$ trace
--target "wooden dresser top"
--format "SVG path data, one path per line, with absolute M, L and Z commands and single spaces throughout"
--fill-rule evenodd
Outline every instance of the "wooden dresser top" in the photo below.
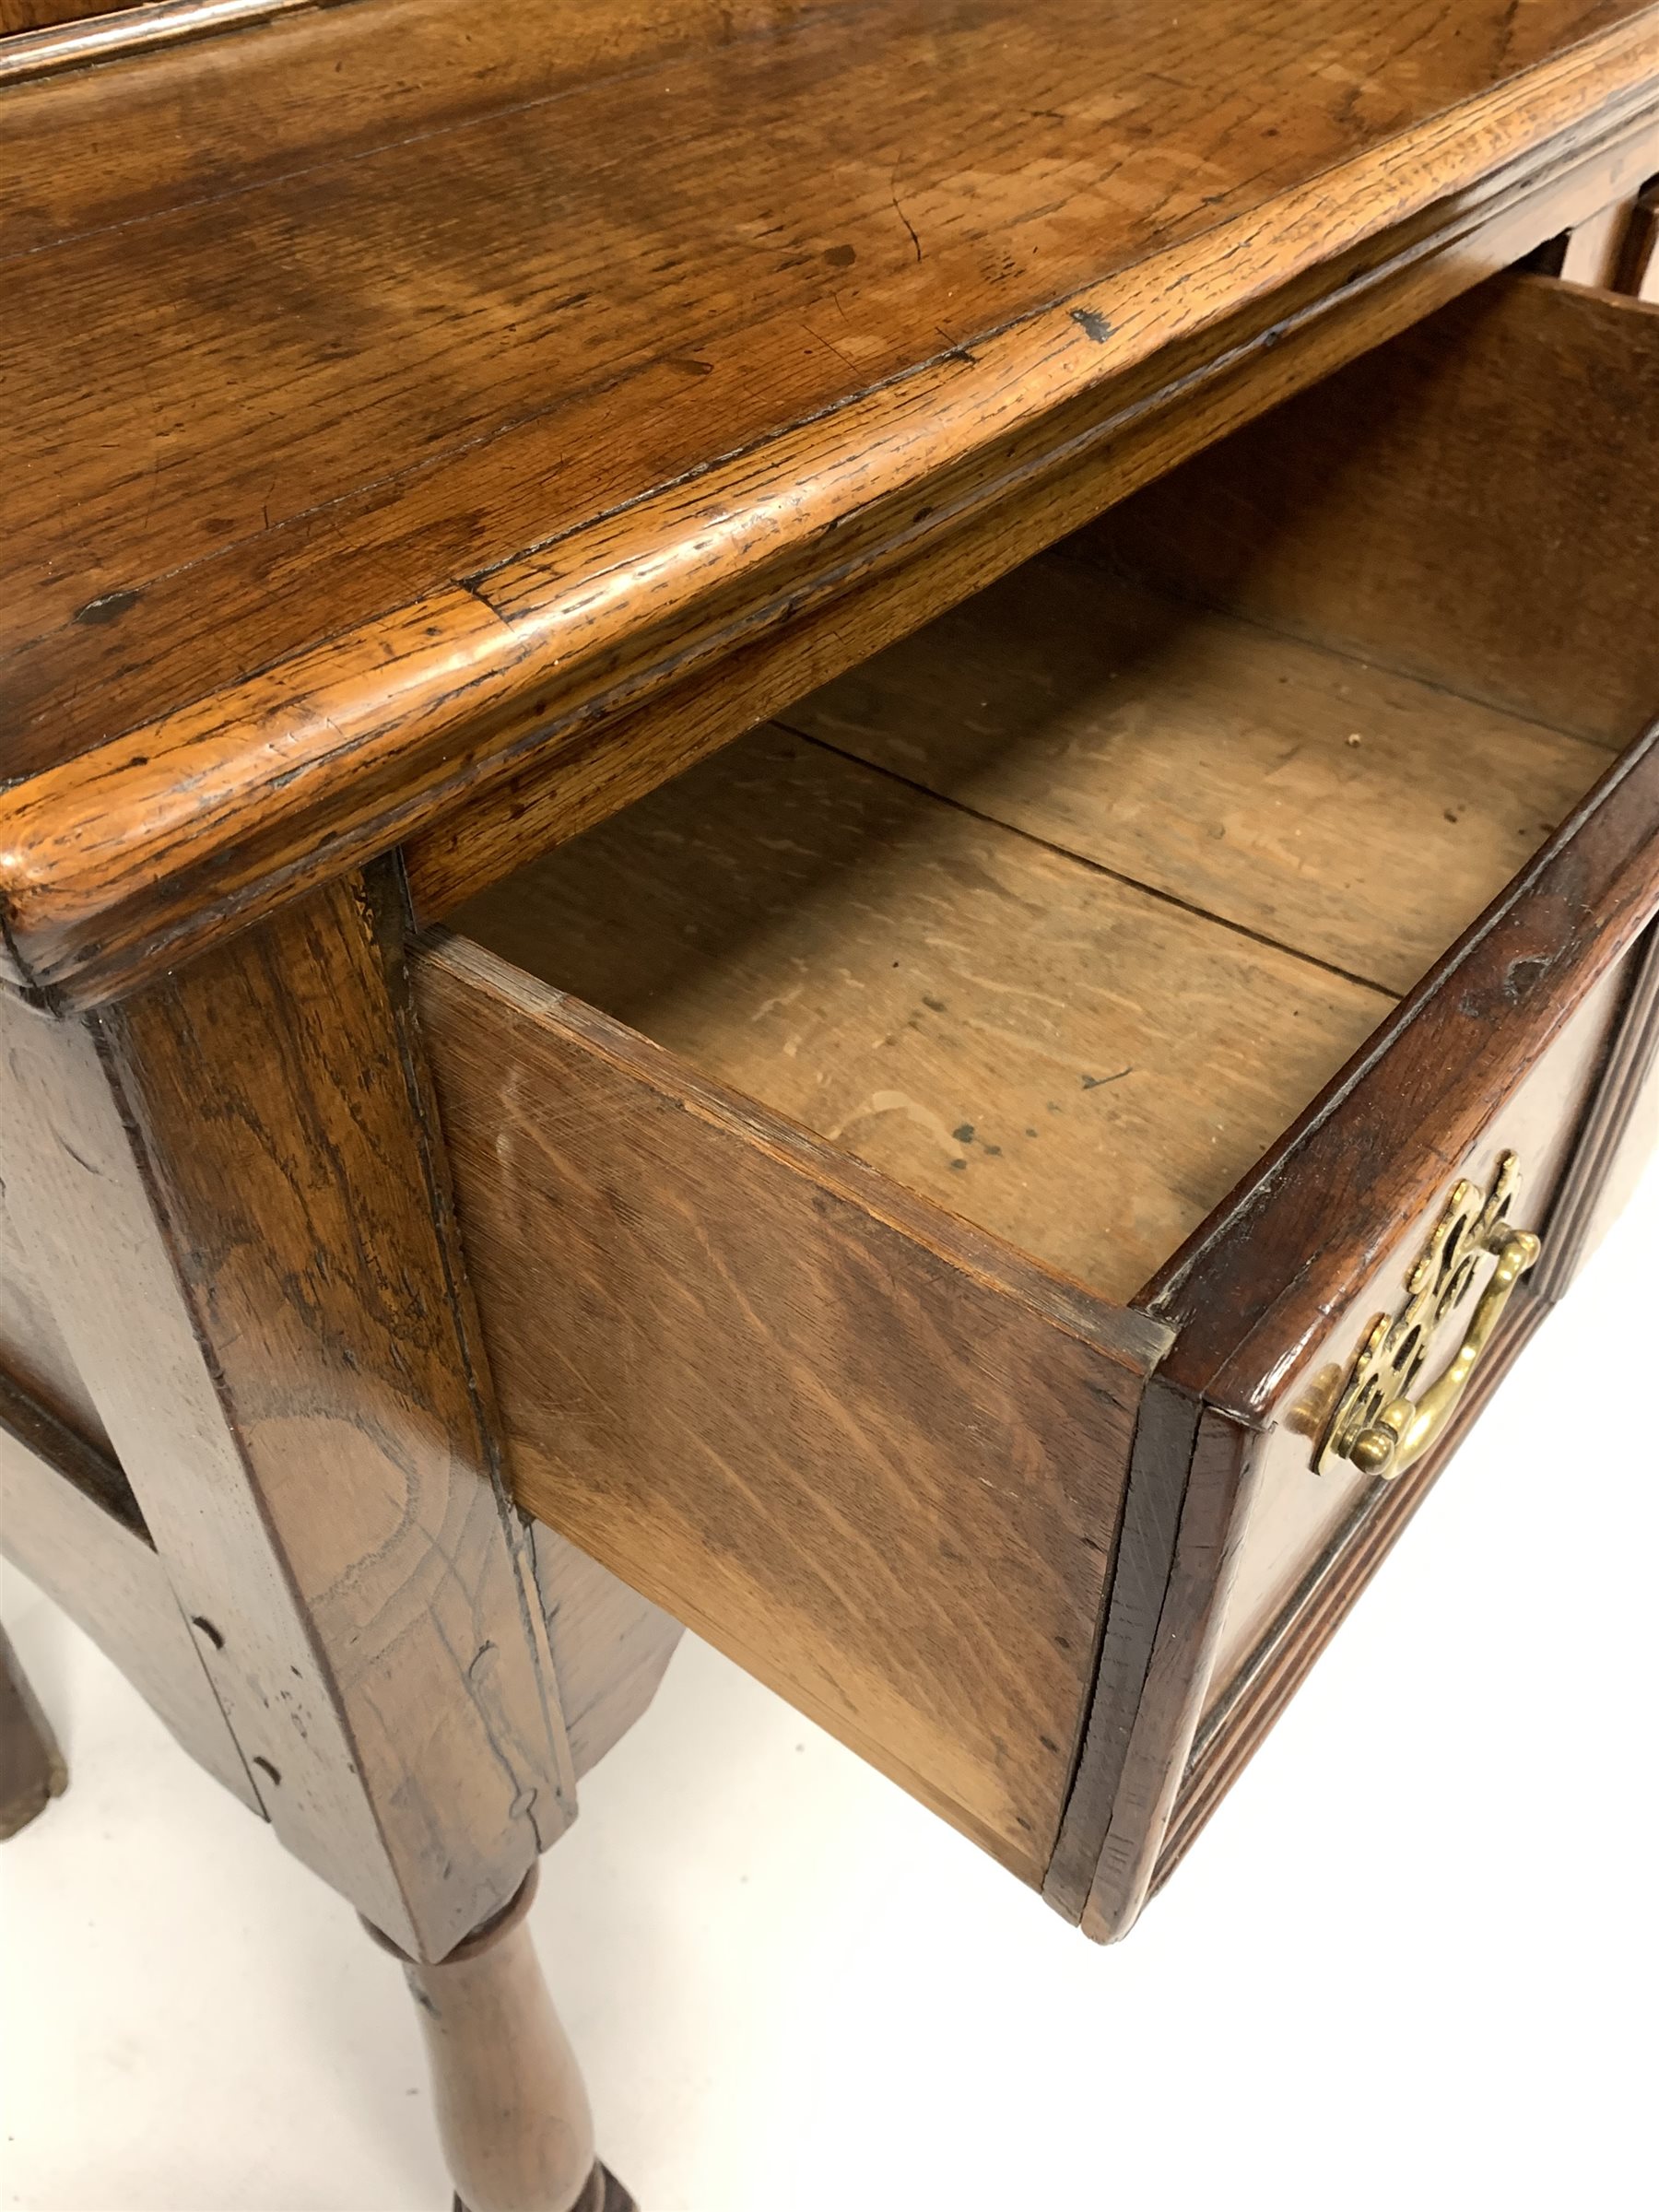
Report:
M 0 539 L 0 909 L 8 981 L 53 991 L 120 968 L 145 931 L 110 917 L 138 884 L 200 877 L 198 906 L 244 902 L 284 868 L 349 865 L 433 817 L 527 746 L 637 701 L 935 532 L 994 506 L 1038 450 L 1050 462 L 1115 393 L 1131 414 L 1433 240 L 1489 194 L 1578 158 L 1659 104 L 1659 9 L 1632 0 L 353 0 L 172 49 L 0 85 L 4 537 Z

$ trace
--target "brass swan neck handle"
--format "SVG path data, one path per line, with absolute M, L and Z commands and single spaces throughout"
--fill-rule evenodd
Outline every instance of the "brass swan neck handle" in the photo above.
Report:
M 1520 1280 L 1541 1256 L 1540 1238 L 1512 1227 L 1508 1216 L 1520 1175 L 1516 1156 L 1507 1151 L 1500 1156 L 1488 1189 L 1464 1179 L 1457 1183 L 1406 1280 L 1406 1302 L 1396 1313 L 1377 1316 L 1355 1356 L 1324 1433 L 1315 1464 L 1320 1472 L 1334 1472 L 1341 1462 L 1378 1477 L 1394 1479 L 1425 1453 L 1443 1435 Z M 1486 1259 L 1496 1260 L 1453 1359 L 1434 1381 L 1419 1388 L 1435 1336 L 1466 1301 Z

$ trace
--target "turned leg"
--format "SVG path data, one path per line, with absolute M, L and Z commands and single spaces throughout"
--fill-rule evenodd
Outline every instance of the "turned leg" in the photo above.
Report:
M 419 2011 L 433 2084 L 439 2129 L 455 2187 L 457 2212 L 633 2212 L 632 2200 L 595 2159 L 592 2117 L 578 2065 L 548 1994 L 525 1921 L 537 1882 L 534 1867 L 514 1900 L 436 1965 L 413 1960 L 368 1921 L 363 1924 L 377 1942 L 399 1959 Z
M 66 1783 L 66 1768 L 51 1730 L 5 1632 L 0 1630 L 0 1841 L 14 1835 L 42 1811 L 52 1797 L 62 1793 Z

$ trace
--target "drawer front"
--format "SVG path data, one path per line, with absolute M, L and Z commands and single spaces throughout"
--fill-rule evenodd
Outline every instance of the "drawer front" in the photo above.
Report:
M 1359 1300 L 1285 1385 L 1264 1442 L 1238 1539 L 1211 1670 L 1216 1693 L 1224 1698 L 1311 1572 L 1359 1509 L 1384 1497 L 1395 1477 L 1372 1475 L 1344 1453 L 1331 1432 L 1358 1371 L 1364 1342 L 1381 1318 L 1405 1318 L 1412 1267 L 1429 1249 L 1454 1185 L 1465 1181 L 1481 1194 L 1491 1192 L 1506 1159 L 1514 1162 L 1514 1183 L 1505 1219 L 1513 1229 L 1547 1232 L 1555 1198 L 1629 982 L 1629 955 L 1594 986 L 1537 1066 L 1495 1113 L 1479 1140 L 1445 1177 L 1436 1202 L 1378 1258 L 1371 1298 Z M 1420 1395 L 1456 1350 L 1497 1263 L 1482 1259 L 1457 1305 L 1427 1339 L 1425 1365 L 1413 1387 Z
M 430 940 L 414 968 L 468 1258 L 522 1504 L 777 1689 L 1032 1883 L 1042 1879 L 1088 1698 L 1137 1400 L 1167 1331 L 1045 1272 L 751 1102 L 724 1091 L 621 1026 L 457 937 Z
M 1377 1564 L 1535 1320 L 1571 1274 L 1551 1253 L 1575 1251 L 1637 1142 L 1653 1030 L 1652 948 L 1639 942 L 1659 905 L 1659 728 L 1628 753 L 1545 849 L 1174 1262 L 1147 1301 L 1178 1333 L 1149 1395 L 1195 1405 L 1239 1440 L 1221 1494 L 1198 1483 L 1199 1462 L 1147 1470 L 1171 1497 L 1168 1596 L 1150 1647 L 1153 1669 L 1106 1793 L 1090 1767 L 1113 1748 L 1091 1725 L 1047 1893 L 1102 1940 L 1126 1932 L 1155 1879 L 1168 1875 Z M 1535 1297 L 1524 1278 L 1441 1441 L 1394 1479 L 1381 1481 L 1324 1448 L 1356 1354 L 1380 1315 L 1401 1311 L 1414 1262 L 1429 1244 L 1459 1178 L 1488 1191 L 1507 1154 L 1519 1171 L 1509 1218 L 1544 1235 Z M 1437 1335 L 1418 1391 L 1435 1378 L 1477 1303 L 1485 1265 L 1467 1300 Z M 1211 1570 L 1202 1602 L 1176 1601 L 1185 1547 L 1205 1545 Z M 1109 1849 L 1126 1819 L 1123 1793 L 1149 1771 L 1165 1784 L 1129 1808 L 1129 1834 Z M 1137 1517 L 1138 1455 L 1125 1511 Z
M 1548 1305 L 1539 1293 L 1570 1225 L 1562 1219 L 1589 1141 L 1586 1124 L 1609 1077 L 1613 1045 L 1628 1021 L 1635 951 L 1607 971 L 1589 994 L 1536 1068 L 1505 1104 L 1443 1187 L 1448 1199 L 1457 1180 L 1487 1194 L 1512 1161 L 1516 1180 L 1505 1218 L 1514 1229 L 1539 1231 L 1541 1256 L 1519 1283 L 1444 1427 L 1407 1467 L 1378 1477 L 1342 1453 L 1334 1435 L 1344 1397 L 1361 1378 L 1361 1347 L 1379 1320 L 1410 1323 L 1408 1283 L 1419 1257 L 1432 1248 L 1439 1212 L 1396 1241 L 1377 1269 L 1377 1305 L 1351 1310 L 1286 1386 L 1274 1424 L 1261 1439 L 1235 1541 L 1211 1654 L 1204 1709 L 1155 1878 L 1167 1878 L 1383 1559 Z M 1432 1385 L 1459 1349 L 1496 1271 L 1496 1261 L 1481 1260 L 1463 1298 L 1429 1338 L 1417 1397 Z

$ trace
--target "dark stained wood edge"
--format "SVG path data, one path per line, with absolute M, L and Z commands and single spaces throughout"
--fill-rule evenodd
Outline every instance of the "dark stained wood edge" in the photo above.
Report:
M 154 5 L 141 5 L 0 39 L 0 90 L 12 84 L 263 22 L 277 16 L 343 4 L 345 0 L 154 0 Z
M 1626 295 L 1652 298 L 1655 261 L 1659 261 L 1659 176 L 1649 182 L 1633 201 L 1611 279 L 1611 288 Z
M 1211 1705 L 1195 1737 L 1151 1880 L 1153 1893 L 1168 1880 L 1399 1537 L 1524 1346 L 1551 1309 L 1524 1289 L 1475 1375 L 1442 1442 L 1396 1481 L 1373 1483 L 1231 1681 Z
M 144 1542 L 149 1541 L 138 1504 L 117 1461 L 98 1450 L 6 1374 L 0 1372 L 0 1430 L 51 1467 Z
M 1155 1374 L 1143 1394 L 1131 1453 L 1130 1468 L 1095 1670 L 1094 1686 L 1080 1737 L 1077 1762 L 1043 1888 L 1043 1896 L 1063 1916 L 1077 1923 L 1085 1910 L 1124 1771 L 1170 1581 L 1201 1408 L 1196 1399 L 1167 1386 Z
M 1115 1941 L 1129 1932 L 1147 1895 L 1159 1853 L 1200 1719 L 1215 1641 L 1223 1620 L 1233 1560 L 1259 1456 L 1253 1434 L 1210 1406 L 1202 1409 L 1194 1439 L 1171 1567 L 1159 1615 L 1151 1655 L 1080 1924 L 1086 1935 L 1100 1942 Z
M 1536 1330 L 1570 1286 L 1582 1256 L 1584 1235 L 1645 1083 L 1659 1060 L 1659 925 L 1653 925 L 1646 943 L 1631 955 L 1631 977 L 1544 1230 L 1544 1259 L 1521 1288 L 1501 1333 L 1475 1373 L 1444 1439 L 1416 1466 L 1394 1482 L 1375 1481 L 1361 1496 L 1253 1651 L 1209 1704 L 1194 1742 L 1153 1881 L 1154 1891 L 1167 1880 L 1260 1745 Z
M 90 1005 L 430 823 L 465 791 L 686 679 L 1001 509 L 1053 506 L 1045 526 L 1007 544 L 979 582 L 1081 520 L 1049 500 L 1054 483 L 1159 411 L 1175 411 L 1160 467 L 1242 418 L 1199 424 L 1194 400 L 1208 380 L 1268 362 L 1248 412 L 1288 395 L 1274 353 L 1311 324 L 1329 326 L 1336 342 L 1303 363 L 1309 378 L 1344 358 L 1340 331 L 1357 321 L 1372 345 L 1634 183 L 1652 165 L 1659 23 L 1646 16 L 1612 29 L 1251 212 L 937 359 L 689 482 L 674 485 L 491 574 L 464 581 L 0 795 L 0 980 L 60 1005 Z M 860 639 L 866 653 L 935 609 L 922 606 Z M 1132 485 L 1096 482 L 1096 511 Z
M 1659 907 L 1659 724 L 1611 766 L 1580 807 L 1398 1008 L 1135 1302 L 1174 1324 L 1178 1338 L 1163 1367 L 1165 1377 L 1253 1423 L 1265 1419 L 1281 1383 L 1368 1281 L 1378 1253 L 1420 1213 L 1497 1105 L 1521 1082 L 1594 983 L 1636 938 Z
M 1597 1204 L 1645 1086 L 1659 1063 L 1659 925 L 1650 927 L 1647 942 L 1632 958 L 1631 984 L 1617 1020 L 1605 1064 L 1551 1213 L 1543 1257 L 1528 1285 L 1535 1300 L 1557 1303 L 1570 1286 L 1583 1258 Z
M 50 1723 L 4 1630 L 0 1628 L 0 1842 L 9 1839 L 36 1818 L 67 1785 L 67 1769 Z
M 162 1562 L 140 1527 L 111 1500 L 109 1471 L 88 1468 L 89 1448 L 41 1408 L 19 1407 L 13 1393 L 0 1426 L 0 1549 L 100 1646 L 152 1707 L 183 1748 L 256 1814 L 264 1811 Z
M 491 999 L 534 1022 L 553 1024 L 679 1108 L 753 1146 L 982 1284 L 1032 1309 L 1046 1321 L 1141 1377 L 1149 1372 L 1172 1341 L 1168 1324 L 1108 1300 L 906 1188 L 773 1111 L 702 1077 L 690 1065 L 617 1020 L 515 968 L 471 940 L 441 928 L 423 934 L 412 948 L 417 960 L 444 971 L 465 998 Z

